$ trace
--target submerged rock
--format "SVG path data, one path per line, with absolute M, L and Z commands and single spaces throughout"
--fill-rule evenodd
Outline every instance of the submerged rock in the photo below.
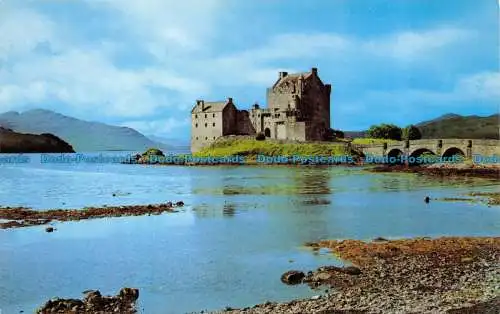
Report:
M 54 231 L 55 229 L 52 227 L 48 227 L 44 230 L 49 233 Z
M 294 270 L 292 270 L 284 273 L 281 277 L 281 281 L 286 284 L 293 285 L 302 283 L 302 281 L 305 276 L 305 275 L 303 272 Z

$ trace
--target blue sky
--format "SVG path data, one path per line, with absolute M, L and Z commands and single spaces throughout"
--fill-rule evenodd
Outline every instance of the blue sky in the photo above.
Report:
M 0 0 L 0 112 L 45 108 L 82 119 L 133 127 L 144 133 L 173 138 L 189 138 L 189 112 L 196 99 L 221 100 L 231 96 L 241 109 L 247 108 L 256 101 L 265 105 L 265 88 L 275 82 L 279 71 L 301 72 L 317 66 L 321 79 L 332 84 L 331 111 L 332 127 L 344 130 L 359 130 L 384 122 L 403 126 L 449 113 L 488 115 L 498 112 L 500 100 L 499 47 L 499 12 L 497 0 L 307 0 L 182 0 L 72 0 Z

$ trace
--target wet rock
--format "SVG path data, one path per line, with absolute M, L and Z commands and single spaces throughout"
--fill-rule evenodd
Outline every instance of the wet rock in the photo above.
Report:
M 291 270 L 284 273 L 281 277 L 281 281 L 286 284 L 292 285 L 299 284 L 301 283 L 305 276 L 305 275 L 303 272 L 295 270 Z
M 178 207 L 184 206 L 184 202 L 182 201 L 178 201 L 177 203 L 176 201 L 176 206 L 180 206 Z
M 55 229 L 52 227 L 48 227 L 44 230 L 49 233 L 54 231 Z
M 373 242 L 386 242 L 389 241 L 385 238 L 381 237 L 375 237 L 377 238 L 373 239 Z
M 430 201 L 430 199 L 427 195 L 424 200 L 426 202 L 424 203 L 429 203 Z
M 133 302 L 137 300 L 139 296 L 139 290 L 135 288 L 122 288 L 119 293 L 119 297 L 123 299 L 128 301 Z
M 89 290 L 84 292 L 86 294 L 83 300 L 73 299 L 61 299 L 57 298 L 50 300 L 36 312 L 40 314 L 51 313 L 115 313 L 128 314 L 137 313 L 135 306 L 135 302 L 139 295 L 138 289 L 132 288 L 122 288 L 118 295 L 114 297 L 109 296 L 103 297 L 98 290 Z
M 342 268 L 342 272 L 343 272 L 347 274 L 353 275 L 357 275 L 361 274 L 361 270 L 358 268 L 354 266 L 350 266 Z

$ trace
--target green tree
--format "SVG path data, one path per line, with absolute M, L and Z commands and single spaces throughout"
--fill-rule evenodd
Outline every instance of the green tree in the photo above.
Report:
M 401 140 L 402 136 L 402 129 L 399 127 L 393 124 L 382 124 L 380 125 L 375 125 L 371 126 L 367 132 L 367 135 L 372 138 L 388 139 L 395 140 Z
M 345 136 L 343 131 L 339 130 L 333 130 L 334 136 L 337 138 L 344 138 L 344 136 Z
M 141 155 L 145 156 L 149 156 L 148 157 L 153 155 L 156 156 L 164 156 L 164 153 L 160 150 L 156 148 L 149 148 L 149 149 Z
M 417 127 L 413 125 L 410 125 L 403 129 L 403 139 L 406 140 L 417 140 L 422 138 L 422 136 L 421 132 L 418 127 Z

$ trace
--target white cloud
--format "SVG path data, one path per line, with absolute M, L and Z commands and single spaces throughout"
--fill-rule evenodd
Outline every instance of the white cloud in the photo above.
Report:
M 363 49 L 371 53 L 385 57 L 392 58 L 398 61 L 407 62 L 419 61 L 428 57 L 435 57 L 435 53 L 444 49 L 448 49 L 456 44 L 464 44 L 474 35 L 472 31 L 456 28 L 446 27 L 417 32 L 403 32 L 394 34 L 385 38 L 368 41 L 362 45 Z
M 461 79 L 458 84 L 456 88 L 456 93 L 460 95 L 469 99 L 488 100 L 495 101 L 500 104 L 500 72 L 483 72 Z
M 6 3 L 0 2 L 0 61 L 5 61 L 10 57 L 18 58 L 30 53 L 36 48 L 38 44 L 49 42 L 56 47 L 60 44 L 56 39 L 54 32 L 55 26 L 51 20 L 41 15 L 26 9 L 20 9 L 12 7 Z
M 227 4 L 228 0 L 181 0 L 145 0 L 141 1 L 131 0 L 85 0 L 89 5 L 110 10 L 119 13 L 118 23 L 124 26 L 126 31 L 138 39 L 152 53 L 162 60 L 173 54 L 207 48 L 206 44 L 213 38 L 214 28 L 217 21 Z

